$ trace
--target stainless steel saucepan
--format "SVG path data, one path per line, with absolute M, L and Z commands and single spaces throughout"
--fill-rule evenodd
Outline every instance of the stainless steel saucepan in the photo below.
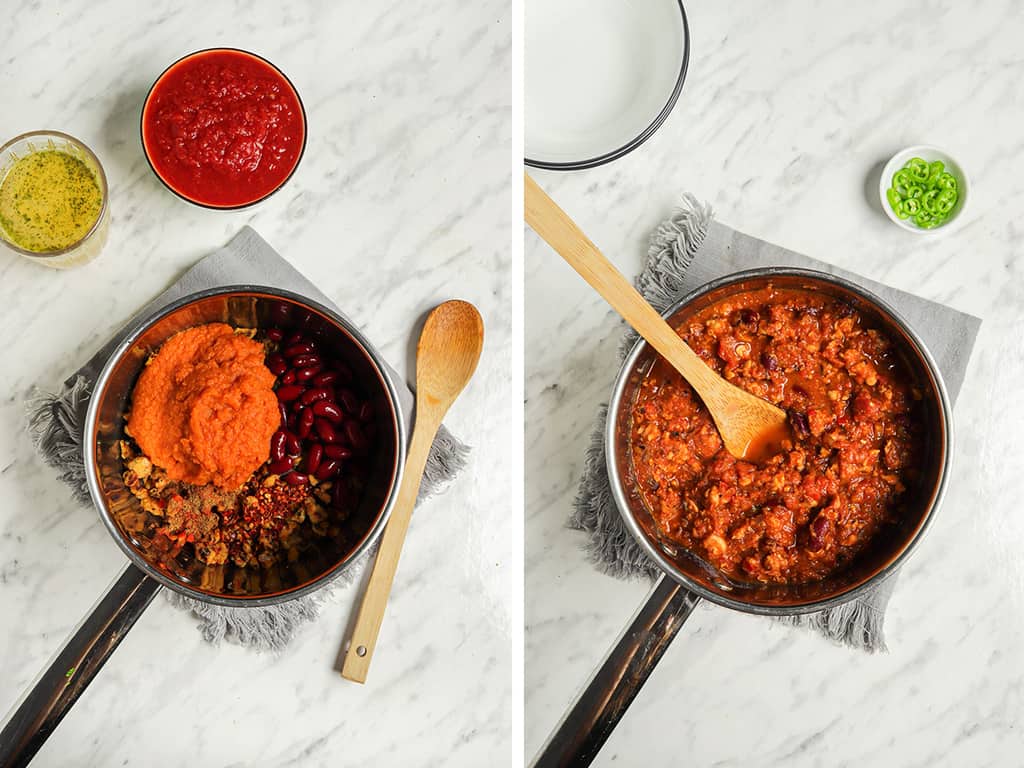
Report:
M 269 287 L 247 285 L 213 289 L 182 298 L 137 323 L 112 354 L 93 388 L 84 430 L 83 453 L 90 494 L 106 527 L 130 562 L 23 699 L 0 734 L 0 766 L 26 765 L 163 586 L 204 602 L 242 608 L 267 606 L 307 595 L 340 575 L 375 541 L 385 525 L 396 498 L 405 459 L 407 425 L 396 384 L 384 360 L 358 329 L 332 309 L 294 293 Z M 265 568 L 244 569 L 233 566 L 209 566 L 184 553 L 172 558 L 154 541 L 153 526 L 139 525 L 139 516 L 145 514 L 122 480 L 123 466 L 119 451 L 131 391 L 147 359 L 172 335 L 187 328 L 211 322 L 224 322 L 236 327 L 301 329 L 320 340 L 320 345 L 353 369 L 355 386 L 374 406 L 376 437 L 361 498 L 338 539 L 326 539 L 302 552 L 297 560 Z M 231 567 L 230 579 L 212 571 Z
M 697 555 L 662 540 L 637 488 L 629 447 L 631 412 L 640 385 L 657 356 L 642 339 L 625 359 L 612 391 L 605 434 L 606 461 L 613 494 L 626 528 L 663 573 L 646 601 L 535 760 L 534 767 L 547 768 L 589 765 L 653 670 L 679 629 L 702 598 L 728 608 L 755 614 L 780 616 L 819 611 L 857 597 L 895 572 L 917 544 L 944 496 L 953 448 L 951 408 L 938 367 L 920 338 L 901 317 L 881 299 L 853 283 L 822 272 L 785 268 L 765 268 L 738 273 L 707 284 L 680 300 L 663 314 L 674 328 L 701 310 L 733 294 L 771 286 L 815 291 L 849 303 L 890 337 L 923 390 L 926 454 L 918 487 L 910 489 L 904 517 L 890 534 L 879 538 L 846 569 L 821 582 L 799 585 L 736 584 Z

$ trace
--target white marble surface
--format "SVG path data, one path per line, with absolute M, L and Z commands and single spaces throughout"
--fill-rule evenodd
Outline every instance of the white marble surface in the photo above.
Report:
M 158 597 L 33 762 L 37 766 L 464 766 L 521 764 L 522 672 L 521 378 L 518 162 L 520 153 L 518 18 L 504 1 L 433 0 L 410 7 L 399 3 L 28 2 L 5 4 L 0 36 L 1 132 L 5 137 L 36 128 L 58 128 L 84 139 L 102 159 L 112 188 L 113 218 L 108 246 L 97 262 L 60 274 L 0 253 L 0 715 L 10 707 L 125 562 L 92 509 L 75 506 L 61 482 L 35 456 L 23 428 L 23 401 L 33 384 L 54 385 L 87 358 L 135 309 L 248 222 L 339 304 L 404 372 L 413 322 L 444 298 L 464 297 L 481 307 L 488 337 L 478 375 L 450 415 L 449 426 L 476 448 L 464 476 L 415 515 L 367 686 L 348 683 L 331 670 L 357 590 L 343 590 L 280 658 L 202 642 L 193 620 Z M 254 211 L 234 213 L 205 211 L 180 202 L 161 187 L 143 160 L 137 131 L 141 99 L 162 68 L 186 52 L 215 44 L 250 48 L 276 62 L 298 86 L 309 116 L 309 143 L 303 163 L 285 190 Z
M 691 617 L 595 762 L 601 766 L 1019 766 L 1024 712 L 1024 560 L 1019 556 L 1024 527 L 1018 501 L 1024 493 L 1024 408 L 1016 397 L 1024 367 L 1020 336 L 1024 299 L 1021 229 L 1015 213 L 1024 199 L 1024 157 L 1021 150 L 1024 8 L 1014 2 L 861 2 L 782 0 L 736 3 L 687 1 L 693 43 L 689 75 L 678 106 L 663 128 L 641 149 L 609 166 L 565 175 L 536 172 L 536 177 L 626 273 L 637 273 L 649 233 L 686 189 L 711 202 L 721 222 L 985 318 L 956 412 L 958 455 L 947 498 L 930 532 L 903 572 L 886 620 L 890 653 L 872 657 L 834 647 L 816 635 L 777 626 L 763 619 L 704 605 Z M 595 410 L 607 397 L 616 370 L 617 320 L 599 298 L 531 233 L 526 232 L 527 458 L 527 755 L 533 755 L 647 591 L 646 584 L 618 582 L 596 573 L 581 552 L 582 535 L 565 528 Z M 877 173 L 897 148 L 931 142 L 952 151 L 972 175 L 973 199 L 962 230 L 941 238 L 915 237 L 892 226 L 877 205 Z

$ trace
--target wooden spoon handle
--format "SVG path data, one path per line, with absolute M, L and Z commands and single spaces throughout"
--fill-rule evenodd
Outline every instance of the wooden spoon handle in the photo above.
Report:
M 429 413 L 418 413 L 402 480 L 395 506 L 382 536 L 367 588 L 361 603 L 352 635 L 345 655 L 341 673 L 344 678 L 361 683 L 365 682 L 406 535 L 417 498 L 422 477 L 431 446 L 440 423 L 440 417 Z
M 615 267 L 607 259 L 562 209 L 526 173 L 525 178 L 525 218 L 527 223 L 607 301 L 625 320 L 684 376 L 704 400 L 720 389 L 719 378 L 681 338 Z

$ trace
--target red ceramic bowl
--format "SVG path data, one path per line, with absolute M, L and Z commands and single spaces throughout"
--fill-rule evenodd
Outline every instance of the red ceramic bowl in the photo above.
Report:
M 299 94 L 285 75 L 270 62 L 250 52 L 228 47 L 200 50 L 176 61 L 163 72 L 150 89 L 141 112 L 141 134 L 144 153 L 155 174 L 172 192 L 190 203 L 213 209 L 238 209 L 261 202 L 282 187 L 295 172 L 306 145 L 306 116 Z

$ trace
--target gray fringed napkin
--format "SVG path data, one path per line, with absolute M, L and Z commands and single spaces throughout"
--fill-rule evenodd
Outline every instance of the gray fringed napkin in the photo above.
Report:
M 660 313 L 690 291 L 712 280 L 739 271 L 766 266 L 788 266 L 814 269 L 843 277 L 866 287 L 896 308 L 919 333 L 938 364 L 953 404 L 957 399 L 981 320 L 972 316 L 861 277 L 825 263 L 740 233 L 713 220 L 711 208 L 690 195 L 684 195 L 682 208 L 652 234 L 645 268 L 635 283 L 642 294 Z M 603 437 L 607 408 L 602 407 L 586 458 L 570 527 L 589 533 L 588 551 L 600 570 L 619 578 L 640 577 L 653 578 L 661 573 L 626 530 L 612 497 L 606 467 Z M 883 627 L 885 610 L 899 574 L 894 574 L 865 595 L 825 611 L 779 619 L 794 625 L 813 628 L 835 642 L 872 652 L 886 649 Z M 624 358 L 635 342 L 637 335 L 630 330 L 619 350 Z
M 90 504 L 82 453 L 82 431 L 92 385 L 124 333 L 118 333 L 63 385 L 59 393 L 35 395 L 29 405 L 30 430 L 42 459 L 61 472 L 60 476 L 81 503 Z M 335 304 L 287 262 L 253 230 L 246 225 L 225 247 L 201 260 L 169 288 L 144 307 L 136 316 L 144 316 L 187 294 L 220 286 L 247 284 L 275 286 L 307 296 L 339 311 Z M 300 626 L 315 619 L 332 586 L 351 583 L 363 567 L 368 554 L 331 584 L 308 596 L 266 608 L 229 608 L 200 602 L 170 590 L 164 592 L 174 605 L 190 611 L 199 621 L 204 638 L 212 643 L 223 639 L 262 650 L 282 650 Z M 431 449 L 419 494 L 420 501 L 434 493 L 464 467 L 469 449 L 442 426 Z M 410 424 L 415 399 L 408 387 L 399 387 L 400 405 Z

